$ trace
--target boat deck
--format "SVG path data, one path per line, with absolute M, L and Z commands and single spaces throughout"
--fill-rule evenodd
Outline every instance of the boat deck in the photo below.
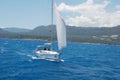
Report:
M 41 54 L 60 54 L 58 52 L 45 50 L 39 50 L 37 51 L 36 52 L 36 53 Z

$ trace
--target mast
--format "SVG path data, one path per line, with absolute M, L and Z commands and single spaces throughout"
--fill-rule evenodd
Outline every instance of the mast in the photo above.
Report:
M 53 25 L 53 0 L 52 0 L 51 11 L 51 25 Z
M 52 0 L 51 7 L 51 28 L 53 25 L 53 0 Z M 51 51 L 52 49 L 52 29 L 50 29 L 51 41 Z

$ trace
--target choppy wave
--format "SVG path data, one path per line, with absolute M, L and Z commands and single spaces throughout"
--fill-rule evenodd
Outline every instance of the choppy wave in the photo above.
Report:
M 35 51 L 34 51 L 39 43 L 43 43 L 43 41 L 39 42 L 35 41 L 19 40 L 0 40 L 0 80 L 63 80 L 61 79 L 66 80 L 119 80 L 120 78 L 120 46 L 108 45 L 85 44 L 75 43 L 68 43 L 68 47 L 65 49 L 60 52 L 62 52 L 61 59 L 63 59 L 62 62 L 57 62 L 50 60 L 44 60 L 37 57 Z M 56 48 L 57 47 L 57 43 L 53 43 L 54 47 L 52 48 Z

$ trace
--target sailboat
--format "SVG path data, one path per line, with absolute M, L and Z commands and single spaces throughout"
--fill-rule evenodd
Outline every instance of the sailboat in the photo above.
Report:
M 52 0 L 52 7 L 51 22 L 52 26 L 53 24 L 53 9 L 54 9 L 56 17 L 56 28 L 57 36 L 58 46 L 58 50 L 56 51 L 55 52 L 52 48 L 52 43 L 45 43 L 42 47 L 41 45 L 37 47 L 36 51 L 37 55 L 40 59 L 50 60 L 59 61 L 60 59 L 60 55 L 61 55 L 60 51 L 64 48 L 65 48 L 67 44 L 66 37 L 66 27 L 64 22 L 63 19 L 62 19 L 57 7 L 57 6 L 54 0 Z

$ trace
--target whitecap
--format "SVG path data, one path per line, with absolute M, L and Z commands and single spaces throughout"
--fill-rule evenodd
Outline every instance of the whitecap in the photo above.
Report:
M 1 47 L 0 50 L 1 55 L 3 52 L 4 54 L 4 50 L 5 51 L 3 47 Z
M 41 59 L 35 56 L 31 56 L 32 59 Z

